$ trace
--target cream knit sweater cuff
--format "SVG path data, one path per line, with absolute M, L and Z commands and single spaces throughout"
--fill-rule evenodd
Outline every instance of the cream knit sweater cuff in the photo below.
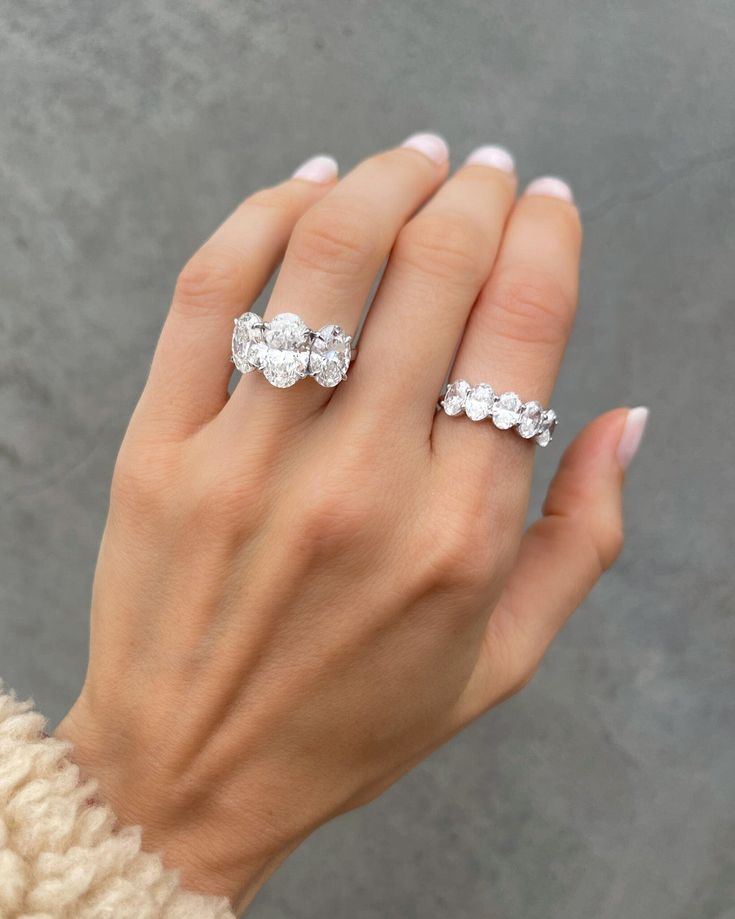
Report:
M 94 782 L 80 782 L 79 770 L 68 757 L 70 745 L 58 739 L 44 736 L 45 720 L 32 709 L 32 702 L 19 702 L 13 695 L 5 694 L 0 683 L 0 919 L 170 919 L 235 919 L 225 899 L 187 892 L 179 886 L 177 873 L 164 868 L 158 856 L 141 851 L 140 828 L 118 828 L 112 811 L 105 805 L 90 803 L 95 794 Z

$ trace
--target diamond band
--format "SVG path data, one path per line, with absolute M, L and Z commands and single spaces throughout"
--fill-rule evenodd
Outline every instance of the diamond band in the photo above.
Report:
M 267 322 L 253 312 L 247 312 L 235 319 L 232 340 L 232 361 L 242 374 L 260 370 L 270 384 L 278 388 L 285 388 L 308 376 L 325 388 L 333 388 L 345 379 L 350 363 L 354 356 L 351 337 L 335 324 L 327 325 L 316 331 L 311 330 L 296 314 L 280 313 Z
M 495 393 L 489 384 L 481 383 L 473 387 L 466 380 L 459 380 L 448 384 L 437 407 L 450 416 L 458 416 L 464 414 L 474 421 L 490 420 L 498 428 L 502 430 L 514 429 L 523 439 L 534 439 L 537 444 L 543 447 L 549 444 L 553 436 L 557 422 L 557 416 L 553 409 L 544 410 L 538 401 L 523 402 L 515 392 Z

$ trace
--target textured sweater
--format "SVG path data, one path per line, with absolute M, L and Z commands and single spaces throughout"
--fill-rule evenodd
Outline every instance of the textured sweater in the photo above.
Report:
M 158 855 L 142 852 L 140 828 L 119 828 L 110 807 L 94 801 L 95 783 L 81 780 L 78 768 L 68 757 L 70 744 L 44 734 L 45 720 L 32 709 L 32 702 L 19 702 L 13 695 L 5 694 L 0 683 L 0 919 L 170 919 L 235 919 L 225 899 L 187 892 L 179 886 L 177 872 L 164 868 Z

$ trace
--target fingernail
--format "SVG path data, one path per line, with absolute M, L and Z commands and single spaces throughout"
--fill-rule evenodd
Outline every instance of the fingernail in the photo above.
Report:
M 305 162 L 293 173 L 292 178 L 299 179 L 321 184 L 325 184 L 333 180 L 338 175 L 338 165 L 335 159 L 326 155 L 319 155 L 309 159 Z
M 640 406 L 629 410 L 617 448 L 617 457 L 622 469 L 627 469 L 638 451 L 644 435 L 650 411 L 647 407 Z
M 402 147 L 415 150 L 421 153 L 438 165 L 445 163 L 449 157 L 449 152 L 447 143 L 441 136 L 430 133 L 419 133 L 412 135 L 403 142 Z
M 572 190 L 568 183 L 557 177 L 547 176 L 533 180 L 528 186 L 525 191 L 525 195 L 536 195 L 552 197 L 560 199 L 569 203 L 573 203 L 574 199 Z
M 477 148 L 469 154 L 464 165 L 480 165 L 493 167 L 507 173 L 513 173 L 515 170 L 515 161 L 513 155 L 503 147 L 491 145 L 486 145 Z

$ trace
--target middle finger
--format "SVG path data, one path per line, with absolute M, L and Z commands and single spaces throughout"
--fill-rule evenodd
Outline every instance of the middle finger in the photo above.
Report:
M 362 162 L 298 221 L 293 233 L 265 315 L 266 321 L 281 312 L 295 313 L 314 331 L 327 324 L 337 324 L 353 335 L 375 279 L 403 225 L 445 178 L 448 166 L 448 149 L 442 138 L 429 134 L 419 134 L 408 138 L 401 147 L 381 153 Z M 299 417 L 325 403 L 332 391 L 310 380 L 301 382 L 288 393 L 268 391 L 271 387 L 260 374 L 250 374 L 239 383 L 231 400 L 229 411 L 242 412 L 243 400 L 253 397 L 288 406 L 287 411 Z
M 425 411 L 435 403 L 475 299 L 489 275 L 498 250 L 506 219 L 513 205 L 516 183 L 513 159 L 507 151 L 497 147 L 483 147 L 471 154 L 463 166 L 404 228 L 398 238 L 361 336 L 359 361 L 351 389 L 342 393 L 342 398 L 358 398 L 362 388 L 370 399 L 392 410 L 404 420 L 414 405 L 414 417 L 430 429 L 433 413 Z

